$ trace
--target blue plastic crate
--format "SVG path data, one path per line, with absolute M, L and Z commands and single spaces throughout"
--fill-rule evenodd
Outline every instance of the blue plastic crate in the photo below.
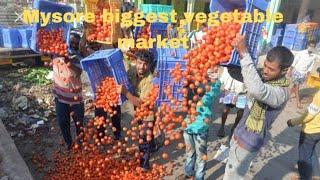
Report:
M 297 30 L 287 30 L 284 32 L 284 36 L 296 36 L 298 32 Z M 305 32 L 304 34 L 306 34 Z
M 155 22 L 156 23 L 151 23 L 150 26 L 151 36 L 149 37 L 154 38 L 156 38 L 158 34 L 163 38 L 167 37 L 167 25 L 169 24 L 165 23 Z M 135 40 L 137 39 L 138 35 L 140 32 L 142 28 L 143 27 L 135 27 L 134 31 L 134 35 L 133 36 Z
M 154 63 L 157 63 L 158 59 L 158 55 L 157 48 L 152 48 L 148 50 L 151 51 L 154 56 Z
M 160 90 L 157 101 L 157 106 L 159 106 L 163 103 L 170 103 L 170 102 L 164 91 L 167 86 L 171 86 L 172 90 L 172 94 L 174 98 L 175 99 L 179 101 L 183 101 L 183 94 L 179 93 L 179 89 L 183 88 L 182 87 L 182 83 L 181 82 L 175 83 L 170 73 L 172 69 L 173 70 L 177 63 L 181 63 L 181 70 L 185 70 L 186 68 L 186 61 L 181 60 L 177 60 L 176 58 L 167 57 L 161 61 L 158 61 L 156 70 L 159 72 L 159 76 L 154 79 L 153 83 L 156 84 L 160 85 Z
M 22 47 L 25 48 L 30 48 L 32 35 L 32 27 L 30 26 L 26 26 L 28 27 L 22 26 L 24 27 L 19 27 L 18 29 L 21 37 Z
M 163 23 L 158 22 L 154 23 L 151 23 L 151 27 L 150 28 L 151 32 L 151 36 L 152 38 L 156 38 L 158 36 L 156 35 L 161 35 L 162 39 L 163 38 L 167 37 L 167 28 L 168 24 L 167 23 Z
M 283 40 L 282 45 L 292 50 L 302 50 L 306 48 L 308 40 L 307 33 L 299 33 L 297 29 L 295 33 L 291 33 L 294 32 L 290 30 L 289 33 L 285 32 Z
M 253 13 L 254 9 L 257 9 L 262 12 L 266 12 L 267 8 L 268 8 L 269 2 L 264 0 L 211 0 L 210 7 L 210 12 L 219 11 L 220 13 L 225 12 L 231 12 L 235 10 L 236 9 L 240 11 L 244 11 L 248 12 Z M 263 23 L 244 23 L 241 28 L 241 35 L 245 35 L 248 47 L 249 54 L 251 55 L 252 59 L 256 62 L 258 58 L 257 50 L 258 46 L 258 43 L 261 37 L 261 34 Z M 239 60 L 240 58 L 239 54 L 234 50 L 232 51 L 231 57 L 228 63 L 223 63 L 220 65 L 227 66 L 240 66 Z
M 273 35 L 271 39 L 271 43 L 273 47 L 280 46 L 281 45 L 283 40 L 283 36 Z
M 182 59 L 185 54 L 187 53 L 187 50 L 182 47 L 178 48 L 157 48 L 157 57 L 158 61 L 163 60 L 165 58 L 169 57 L 176 58 L 178 61 L 178 59 Z
M 305 50 L 307 47 L 307 45 L 305 44 L 294 44 L 292 50 L 297 51 Z
M 275 24 L 275 29 L 274 27 L 275 31 L 274 30 L 275 33 L 273 35 L 283 36 L 285 31 L 286 24 L 284 23 L 278 23 L 280 24 Z
M 276 28 L 274 35 L 280 36 L 284 36 L 285 30 L 284 28 L 278 28 L 277 30 Z
M 285 36 L 284 36 L 283 40 L 283 44 L 302 44 L 307 43 L 308 39 L 306 37 L 304 38 L 298 38 L 294 36 L 295 37 Z
M 308 33 L 306 32 L 303 33 L 299 32 L 298 28 L 298 24 L 287 24 L 286 26 L 283 40 L 282 45 L 292 50 L 302 50 L 306 48 L 308 40 Z
M 0 47 L 3 47 L 4 46 L 3 41 L 2 29 L 5 27 L 1 26 L 0 27 Z
M 8 48 L 21 48 L 22 46 L 21 41 L 21 37 L 19 32 L 18 29 L 12 28 L 3 28 L 2 31 L 3 47 Z
M 282 46 L 284 46 L 291 50 L 297 50 L 297 51 L 306 49 L 307 45 L 307 41 L 303 42 L 305 43 L 293 43 L 295 44 L 291 43 L 282 43 Z
M 318 42 L 320 38 L 320 29 L 318 29 L 313 32 L 313 37 L 316 42 Z
M 125 85 L 128 90 L 132 92 L 132 86 L 130 85 L 125 67 L 123 63 L 123 55 L 120 49 L 107 49 L 109 50 L 104 50 L 98 51 L 93 54 L 82 60 L 81 61 L 81 65 L 83 69 L 86 73 L 90 83 L 92 91 L 95 95 L 96 89 L 96 88 L 102 80 L 106 77 L 114 77 L 116 81 L 117 84 L 121 84 Z M 121 103 L 123 103 L 126 99 L 124 96 L 121 96 Z
M 298 24 L 286 24 L 285 29 L 285 31 L 296 31 L 298 27 Z
M 62 29 L 63 29 L 63 35 L 68 47 L 69 47 L 69 37 L 72 24 L 73 23 L 66 23 L 63 21 L 60 23 L 55 23 L 49 22 L 48 26 L 42 27 L 41 27 L 40 23 L 33 24 L 32 29 L 32 34 L 30 46 L 31 49 L 36 52 L 39 52 L 37 46 L 36 47 L 37 37 L 37 31 L 41 28 L 43 28 L 47 30 Z M 69 12 L 73 13 L 74 11 L 73 7 L 55 2 L 43 0 L 35 0 L 33 3 L 33 8 L 45 13 L 51 13 L 58 12 L 62 14 L 62 17 L 65 13 Z

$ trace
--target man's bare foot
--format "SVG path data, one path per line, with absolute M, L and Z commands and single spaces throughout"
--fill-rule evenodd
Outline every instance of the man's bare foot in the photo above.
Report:
M 294 175 L 291 176 L 291 180 L 299 180 L 300 179 L 299 175 L 294 174 Z

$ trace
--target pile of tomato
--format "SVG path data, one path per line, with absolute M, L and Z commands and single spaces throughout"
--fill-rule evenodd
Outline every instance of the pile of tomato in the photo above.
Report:
M 169 100 L 169 103 L 163 103 L 155 112 L 155 106 L 159 91 L 159 87 L 153 86 L 146 99 L 142 99 L 142 104 L 136 108 L 130 127 L 123 127 L 124 141 L 117 141 L 113 139 L 112 131 L 116 130 L 110 119 L 103 117 L 95 117 L 88 122 L 86 127 L 81 127 L 82 131 L 78 138 L 82 143 L 82 145 L 75 145 L 71 155 L 56 155 L 55 167 L 47 176 L 48 179 L 128 179 L 160 179 L 167 175 L 171 174 L 165 166 L 154 164 L 149 172 L 143 172 L 139 165 L 141 155 L 138 146 L 145 141 L 140 137 L 145 136 L 147 141 L 151 141 L 152 136 L 156 137 L 161 134 L 165 134 L 164 146 L 163 151 L 160 156 L 163 160 L 170 161 L 170 157 L 168 152 L 166 152 L 166 147 L 175 143 L 178 150 L 191 148 L 182 143 L 182 131 L 179 127 L 186 128 L 188 123 L 192 123 L 197 114 L 196 107 L 202 105 L 200 95 L 211 90 L 207 76 L 207 70 L 229 60 L 232 52 L 232 48 L 231 44 L 240 30 L 241 24 L 229 23 L 203 30 L 207 33 L 206 34 L 195 49 L 190 50 L 184 57 L 186 64 L 186 69 L 182 71 L 181 64 L 177 63 L 175 68 L 170 72 L 175 82 L 182 82 L 184 87 L 178 91 L 184 95 L 184 97 L 181 103 L 172 95 L 172 86 L 166 86 L 164 91 Z M 118 103 L 120 94 L 118 94 L 116 83 L 113 78 L 106 77 L 97 88 L 96 101 L 96 107 L 101 107 L 112 116 L 116 113 L 113 109 Z M 155 119 L 154 121 L 141 123 L 141 120 L 150 118 L 151 116 Z M 183 116 L 181 110 L 189 116 L 189 122 L 185 121 Z M 191 99 L 187 98 L 191 90 L 194 95 Z M 208 160 L 207 155 L 203 155 L 202 160 Z M 204 122 L 209 124 L 209 119 L 205 118 Z M 104 133 L 98 130 L 104 128 Z
M 54 153 L 54 168 L 50 170 L 45 179 L 57 180 L 64 179 L 104 179 L 121 180 L 125 179 L 130 180 L 139 180 L 143 178 L 154 179 L 159 179 L 171 173 L 162 165 L 153 164 L 151 170 L 146 172 L 140 168 L 140 156 L 142 155 L 139 151 L 138 145 L 142 140 L 138 138 L 145 133 L 147 136 L 147 140 L 151 140 L 151 135 L 155 133 L 147 129 L 146 131 L 142 130 L 142 126 L 137 123 L 138 118 L 145 118 L 151 115 L 155 115 L 152 111 L 154 108 L 155 103 L 159 90 L 158 86 L 153 86 L 148 99 L 143 99 L 143 103 L 138 107 L 133 120 L 131 128 L 123 127 L 123 131 L 126 135 L 123 142 L 114 140 L 110 132 L 115 130 L 110 120 L 103 117 L 96 117 L 88 121 L 87 126 L 85 127 L 81 127 L 81 132 L 77 139 L 77 140 L 82 142 L 81 145 L 76 144 L 73 148 L 70 154 Z M 112 79 L 106 78 L 103 83 L 109 82 L 113 84 Z M 175 134 L 174 139 L 181 139 L 181 134 Z M 162 157 L 167 160 L 168 158 L 168 154 L 163 152 Z M 155 125 L 151 122 L 145 124 L 151 128 Z M 104 135 L 98 130 L 105 127 Z M 96 97 L 100 99 L 105 96 L 100 97 L 100 93 L 99 92 Z M 108 105 L 108 100 L 104 102 Z
M 36 44 L 38 48 L 41 53 L 49 54 L 53 54 L 61 56 L 67 56 L 68 50 L 66 42 L 63 35 L 64 31 L 61 29 L 48 30 L 44 29 L 39 29 L 37 33 L 37 44 Z

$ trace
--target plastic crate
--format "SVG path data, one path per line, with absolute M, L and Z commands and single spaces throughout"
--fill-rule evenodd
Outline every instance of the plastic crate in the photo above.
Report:
M 275 33 L 275 35 L 282 36 L 284 35 L 284 29 L 277 29 Z
M 271 43 L 273 47 L 280 46 L 281 45 L 283 40 L 283 36 L 275 35 L 273 35 L 271 39 Z
M 299 51 L 307 49 L 306 48 L 306 43 L 304 44 L 289 44 L 283 43 L 282 46 L 286 47 L 291 50 Z
M 173 7 L 169 5 L 153 4 L 140 4 L 140 8 L 139 6 L 140 11 L 141 11 L 147 14 L 148 13 L 152 13 L 150 12 L 157 13 L 166 13 L 170 14 L 173 9 Z
M 173 70 L 177 63 L 181 63 L 181 70 L 185 70 L 186 68 L 186 61 L 180 60 L 181 59 L 178 60 L 175 58 L 168 57 L 161 61 L 158 61 L 156 69 L 159 73 L 159 77 L 156 77 L 153 81 L 154 84 L 156 84 L 160 85 L 160 89 L 157 101 L 157 106 L 161 106 L 162 103 L 170 103 L 170 102 L 164 91 L 167 86 L 171 86 L 172 90 L 172 94 L 174 98 L 175 99 L 179 101 L 183 101 L 183 94 L 179 93 L 179 89 L 183 88 L 182 87 L 182 83 L 181 82 L 175 83 L 172 77 L 171 76 L 170 71 Z
M 109 50 L 104 50 L 98 51 L 93 54 L 82 60 L 81 61 L 81 65 L 83 69 L 86 73 L 90 83 L 92 91 L 95 95 L 96 89 L 96 88 L 102 80 L 106 77 L 114 77 L 116 81 L 117 84 L 121 84 L 125 85 L 128 90 L 132 92 L 132 88 L 130 84 L 128 78 L 126 70 L 125 72 L 125 67 L 123 63 L 123 55 L 120 49 L 107 49 Z M 125 102 L 125 97 L 121 95 L 121 103 Z
M 151 38 L 155 38 L 158 36 L 156 35 L 161 35 L 162 39 L 163 38 L 167 36 L 167 28 L 168 24 L 167 23 L 163 23 L 158 22 L 154 23 L 151 23 L 150 28 L 151 34 Z
M 158 55 L 157 48 L 152 48 L 148 50 L 151 51 L 154 56 L 154 63 L 156 64 L 158 60 L 159 56 Z
M 307 85 L 310 87 L 315 87 L 319 88 L 320 86 L 320 77 L 316 75 L 310 74 L 309 73 L 307 80 Z
M 3 45 L 3 40 L 2 29 L 5 27 L 0 26 L 0 47 L 3 47 L 4 43 Z
M 307 34 L 308 33 L 299 33 L 296 29 L 295 33 L 291 33 L 294 32 L 290 29 L 289 33 L 286 29 L 284 36 L 282 44 L 284 46 L 291 50 L 304 50 L 307 46 L 308 39 Z
M 231 12 L 235 10 L 236 9 L 240 11 L 244 11 L 248 12 L 253 13 L 254 9 L 257 9 L 262 12 L 266 12 L 269 2 L 262 0 L 211 0 L 210 5 L 210 12 L 219 11 L 220 13 L 225 12 Z M 249 54 L 250 54 L 253 60 L 253 61 L 257 62 L 258 56 L 257 52 L 258 44 L 259 41 L 261 37 L 261 34 L 263 23 L 243 23 L 242 27 L 241 28 L 241 35 L 245 35 L 248 47 Z M 239 59 L 240 61 L 240 55 L 234 50 L 233 49 L 231 56 L 231 57 L 228 63 L 223 63 L 220 65 L 227 66 L 240 66 Z
M 37 23 L 32 26 L 32 35 L 31 40 L 30 47 L 33 51 L 38 52 L 37 41 L 37 31 L 41 28 L 43 28 L 47 30 L 62 29 L 63 29 L 63 34 L 64 40 L 65 40 L 68 47 L 69 47 L 69 39 L 72 23 L 66 23 L 63 21 L 60 23 L 50 23 L 46 26 L 45 27 L 41 27 L 40 23 Z M 37 9 L 41 12 L 46 13 L 51 13 L 58 12 L 64 15 L 64 14 L 69 12 L 73 13 L 74 12 L 73 7 L 66 5 L 54 2 L 42 0 L 35 0 L 33 3 L 33 9 Z
M 288 44 L 292 45 L 297 44 L 302 44 L 307 43 L 307 36 L 284 36 L 283 40 L 283 44 Z
M 103 9 L 109 9 L 111 13 L 119 13 L 121 10 L 122 5 L 122 1 L 116 0 L 105 0 L 100 2 L 104 2 L 105 3 L 98 4 L 99 0 L 86 0 L 84 1 L 85 5 L 85 12 L 88 13 L 94 13 L 98 11 L 100 11 L 102 15 L 103 11 Z M 96 41 L 103 44 L 112 44 L 119 41 L 118 40 L 121 36 L 121 31 L 120 24 L 115 22 L 112 22 L 111 25 L 111 31 L 112 29 L 110 41 Z M 90 30 L 91 29 L 87 29 L 86 33 L 88 34 Z
M 157 48 L 157 60 L 159 61 L 161 60 L 165 60 L 167 57 L 171 58 L 175 58 L 177 60 L 184 58 L 183 57 L 187 52 L 187 50 L 182 47 L 178 48 Z
M 25 48 L 30 48 L 32 35 L 32 27 L 28 26 L 27 27 L 23 26 L 24 27 L 18 27 L 19 32 L 21 37 L 22 47 Z
M 286 31 L 296 31 L 298 27 L 298 24 L 287 24 L 285 28 Z
M 302 44 L 295 44 L 292 49 L 292 50 L 297 51 L 301 51 L 306 49 L 306 45 Z
M 274 30 L 275 33 L 273 35 L 283 36 L 285 31 L 286 24 L 282 23 L 278 23 L 280 24 L 275 24 L 275 29 L 274 27 L 275 31 Z
M 291 50 L 295 50 L 300 51 L 298 50 L 303 50 L 306 48 L 308 40 L 308 33 L 306 32 L 299 32 L 299 24 L 287 24 L 285 30 L 284 36 L 282 44 L 284 46 Z
M 21 37 L 19 32 L 18 29 L 12 28 L 3 28 L 2 31 L 3 47 L 6 48 L 21 48 L 22 46 L 21 41 Z
M 85 11 L 86 13 L 93 12 L 94 12 L 94 11 L 96 8 L 97 4 L 99 0 L 84 0 L 85 7 Z
M 168 24 L 167 23 L 155 22 L 156 23 L 151 23 L 150 25 L 150 29 L 151 33 L 150 36 L 151 38 L 155 38 L 158 36 L 156 35 L 161 35 L 162 38 L 166 38 L 167 36 L 167 28 Z M 134 31 L 134 35 L 133 36 L 136 41 L 138 37 L 138 36 L 142 29 L 142 27 L 137 27 L 139 26 L 135 27 Z
M 318 42 L 320 38 L 320 27 L 319 29 L 315 30 L 313 34 L 313 37 L 316 42 Z

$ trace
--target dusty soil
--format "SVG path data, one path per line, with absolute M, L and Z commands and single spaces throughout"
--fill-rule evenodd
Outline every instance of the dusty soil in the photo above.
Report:
M 4 107 L 9 116 L 3 122 L 7 129 L 7 130 L 11 135 L 20 153 L 26 162 L 35 180 L 36 179 L 43 179 L 43 178 L 53 164 L 52 161 L 52 154 L 57 151 L 65 151 L 64 142 L 60 133 L 60 129 L 55 119 L 54 104 L 51 89 L 51 84 L 47 85 L 36 85 L 25 82 L 22 78 L 27 67 L 17 67 L 15 68 L 11 68 L 1 69 L 0 74 L 0 81 L 3 86 L 0 101 L 0 107 Z M 17 121 L 23 115 L 32 115 L 36 114 L 45 119 L 44 124 L 35 129 L 35 132 L 29 129 L 35 122 L 24 124 Z M 28 99 L 28 108 L 25 110 L 15 110 L 12 104 L 12 98 L 20 96 L 26 96 Z M 45 118 L 45 111 L 49 112 L 47 116 Z M 73 122 L 72 124 L 72 130 L 74 127 Z

